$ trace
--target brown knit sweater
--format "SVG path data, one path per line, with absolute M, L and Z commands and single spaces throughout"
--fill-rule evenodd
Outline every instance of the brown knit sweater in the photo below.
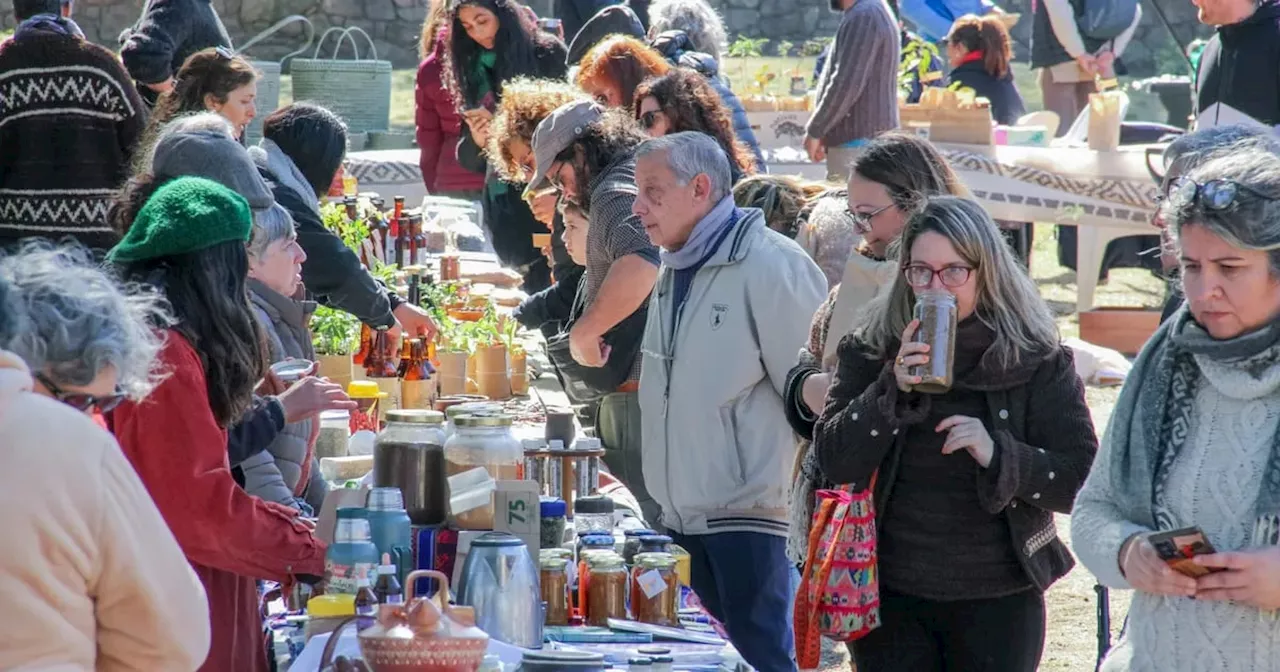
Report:
M 857 0 L 845 13 L 819 80 L 816 106 L 806 129 L 809 137 L 820 139 L 828 147 L 835 147 L 858 139 L 869 139 L 882 132 L 898 127 L 897 77 L 900 58 L 900 33 L 892 13 L 883 0 Z

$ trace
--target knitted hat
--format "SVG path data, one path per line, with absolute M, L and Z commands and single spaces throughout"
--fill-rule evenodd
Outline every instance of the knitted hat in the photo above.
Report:
M 116 264 L 142 261 L 194 252 L 233 240 L 248 242 L 253 227 L 248 203 L 244 198 L 218 183 L 199 177 L 181 177 L 165 183 L 150 197 L 139 212 L 124 239 L 108 253 L 107 260 Z
M 268 186 L 260 175 L 245 147 L 228 136 L 214 131 L 196 130 L 163 135 L 155 147 L 152 170 L 155 176 L 161 180 L 185 176 L 208 178 L 232 190 L 247 199 L 252 210 L 266 210 L 274 204 L 274 199 Z

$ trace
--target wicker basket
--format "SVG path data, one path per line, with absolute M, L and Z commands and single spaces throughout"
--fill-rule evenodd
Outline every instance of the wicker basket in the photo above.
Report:
M 377 60 L 376 46 L 366 32 L 357 27 L 343 28 L 333 27 L 323 33 L 312 59 L 296 58 L 291 62 L 294 101 L 313 102 L 327 107 L 345 120 L 351 132 L 380 131 L 389 129 L 392 75 L 392 64 L 388 61 Z M 333 56 L 325 60 L 318 57 L 326 39 L 332 32 L 339 35 Z M 363 36 L 368 43 L 372 59 L 361 59 L 353 33 Z M 344 40 L 350 41 L 355 58 L 351 60 L 338 60 L 337 55 Z

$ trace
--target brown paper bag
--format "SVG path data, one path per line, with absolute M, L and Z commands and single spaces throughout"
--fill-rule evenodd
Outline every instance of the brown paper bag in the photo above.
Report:
M 439 384 L 439 395 L 444 396 L 451 396 L 466 394 L 468 377 L 467 372 L 468 354 L 464 352 L 436 352 L 439 363 L 436 376 Z
M 512 397 L 512 392 L 509 377 L 507 351 L 504 344 L 478 348 L 474 357 L 476 365 L 474 378 L 477 385 L 477 393 L 485 396 L 492 400 L 503 400 Z
M 527 364 L 527 353 L 523 351 L 510 354 L 509 376 L 512 395 L 521 396 L 529 395 L 529 382 Z
M 1121 110 L 1124 94 L 1118 90 L 1090 94 L 1087 137 L 1089 149 L 1096 151 L 1115 151 L 1119 146 L 1122 117 Z

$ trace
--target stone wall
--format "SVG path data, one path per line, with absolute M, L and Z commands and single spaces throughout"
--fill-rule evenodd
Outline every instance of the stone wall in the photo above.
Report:
M 427 0 L 213 0 L 236 44 L 241 44 L 283 17 L 298 13 L 311 19 L 318 33 L 331 26 L 360 26 L 375 40 L 379 57 L 393 62 L 396 67 L 412 67 L 417 61 L 417 43 L 421 22 L 426 12 Z M 827 9 L 827 0 L 710 0 L 724 15 L 730 34 L 800 42 L 814 37 L 834 35 L 840 17 Z M 1196 20 L 1194 5 L 1184 0 L 1144 0 L 1144 20 L 1125 57 L 1134 75 L 1145 76 L 1164 73 L 1186 74 L 1186 65 L 1179 61 L 1175 44 L 1151 3 L 1158 1 L 1182 44 L 1208 33 Z M 118 34 L 137 20 L 145 0 L 76 0 L 76 17 L 90 38 L 104 45 L 115 46 Z M 254 58 L 277 59 L 302 45 L 303 29 L 294 25 L 248 52 Z M 1024 19 L 1013 31 L 1023 59 L 1030 40 L 1030 0 L 1004 0 L 1006 10 L 1024 13 Z M 0 30 L 12 28 L 11 0 L 0 0 Z M 529 3 L 541 12 L 549 8 L 552 0 L 534 0 Z

